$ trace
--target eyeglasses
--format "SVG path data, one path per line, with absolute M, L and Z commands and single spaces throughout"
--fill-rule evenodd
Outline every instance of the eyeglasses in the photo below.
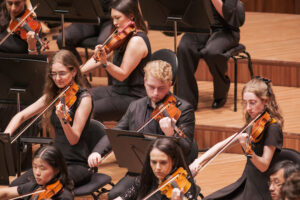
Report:
M 51 78 L 56 78 L 57 76 L 62 77 L 66 76 L 69 72 L 70 74 L 70 71 L 61 71 L 59 72 L 50 72 L 49 75 Z
M 273 185 L 274 187 L 279 188 L 284 184 L 282 183 L 278 180 L 271 180 L 269 181 L 268 182 L 268 186 L 269 186 Z

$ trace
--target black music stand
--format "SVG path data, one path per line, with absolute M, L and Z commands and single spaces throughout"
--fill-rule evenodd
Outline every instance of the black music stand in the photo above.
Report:
M 148 23 L 149 29 L 162 31 L 169 32 L 174 32 L 174 48 L 175 54 L 177 51 L 177 31 L 182 32 L 193 32 L 197 33 L 210 34 L 210 25 L 214 23 L 211 4 L 211 0 L 139 0 L 142 12 L 145 19 Z
M 105 16 L 102 7 L 100 0 L 31 0 L 33 5 L 39 4 L 38 8 L 35 11 L 39 20 L 50 21 L 60 21 L 62 30 L 62 44 L 64 48 L 65 46 L 64 22 L 74 22 L 87 23 L 91 23 L 100 24 L 100 18 Z
M 120 167 L 124 167 L 128 169 L 128 172 L 141 174 L 141 173 L 146 156 L 148 148 L 151 143 L 151 141 L 157 138 L 162 137 L 168 137 L 166 136 L 150 134 L 144 134 L 136 132 L 120 130 L 112 129 L 104 129 L 108 137 L 117 161 Z
M 32 103 L 42 96 L 44 82 L 47 65 L 47 56 L 43 55 L 14 54 L 8 54 L 0 53 L 0 103 L 9 106 L 9 104 L 17 104 L 17 112 L 19 112 L 21 105 L 28 105 Z M 21 169 L 21 144 L 19 140 L 16 146 L 17 150 L 17 169 L 18 175 L 20 175 Z M 9 113 L 1 112 L 0 115 L 1 121 L 1 125 L 6 124 L 5 121 L 9 121 L 12 116 L 9 116 Z
M 15 163 L 14 163 L 12 151 L 10 139 L 10 135 L 6 133 L 1 133 L 0 131 L 0 185 L 8 185 L 9 183 L 9 176 L 13 176 L 16 174 L 15 167 Z

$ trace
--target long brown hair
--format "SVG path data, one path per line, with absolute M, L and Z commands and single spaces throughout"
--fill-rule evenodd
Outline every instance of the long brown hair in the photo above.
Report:
M 283 118 L 279 107 L 276 100 L 275 95 L 272 88 L 272 83 L 267 79 L 259 77 L 255 77 L 247 83 L 244 87 L 242 91 L 242 97 L 245 92 L 249 92 L 253 93 L 259 98 L 262 100 L 267 100 L 266 109 L 266 110 L 272 117 L 276 119 L 277 122 L 282 128 L 284 124 L 284 120 Z M 247 123 L 251 122 L 251 118 L 247 111 L 245 111 L 245 118 Z
M 143 18 L 142 14 L 141 14 L 139 9 L 137 0 L 112 0 L 111 4 L 110 5 L 110 9 L 115 9 L 119 11 L 125 15 L 129 18 L 130 18 L 130 15 L 133 15 L 133 20 L 135 23 L 137 28 L 145 32 L 146 33 L 148 33 L 148 29 Z

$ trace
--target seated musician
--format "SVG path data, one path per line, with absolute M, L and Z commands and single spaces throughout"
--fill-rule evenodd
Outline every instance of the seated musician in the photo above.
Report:
M 176 175 L 175 171 L 181 167 L 187 171 L 186 178 L 186 184 L 183 177 L 181 182 L 175 182 L 183 186 L 191 182 L 191 187 L 184 192 L 182 192 L 183 188 L 175 188 L 168 192 L 168 194 L 162 194 L 161 192 L 157 192 L 152 196 L 148 199 L 170 199 L 174 200 L 193 199 L 197 199 L 197 189 L 192 176 L 189 170 L 186 166 L 180 146 L 171 138 L 160 138 L 153 141 L 148 150 L 147 154 L 141 175 L 136 178 L 134 184 L 123 194 L 115 200 L 131 200 L 142 199 L 158 188 L 160 184 L 164 183 L 167 178 L 173 177 Z
M 14 116 L 6 128 L 4 132 L 8 133 L 12 136 L 20 125 L 32 117 L 45 111 L 45 120 L 47 127 L 53 127 L 55 133 L 54 146 L 60 150 L 65 158 L 70 176 L 76 186 L 83 184 L 90 180 L 92 173 L 87 169 L 89 169 L 87 161 L 88 155 L 88 148 L 85 137 L 88 131 L 92 108 L 92 100 L 91 96 L 85 88 L 82 75 L 79 68 L 79 64 L 75 56 L 69 50 L 60 50 L 53 57 L 47 71 L 43 97 L 41 97 L 35 102 Z M 32 170 L 17 178 L 13 183 L 13 185 L 18 185 L 24 183 L 32 174 Z M 54 102 L 55 105 L 50 106 L 48 110 L 46 109 L 56 97 L 65 90 L 67 90 L 62 99 Z M 69 85 L 71 89 L 67 89 Z
M 197 157 L 198 151 L 196 143 L 194 143 L 194 133 L 195 119 L 193 107 L 185 101 L 178 98 L 169 92 L 172 84 L 172 69 L 170 64 L 164 61 L 156 60 L 148 63 L 145 68 L 145 77 L 144 82 L 147 94 L 147 96 L 131 103 L 126 112 L 126 113 L 115 127 L 116 129 L 136 131 L 142 127 L 146 122 L 150 122 L 137 132 L 145 133 L 149 133 L 163 135 L 173 137 L 179 137 L 179 143 L 182 149 L 187 162 L 190 163 Z M 159 110 L 158 106 L 170 97 L 174 97 L 177 101 L 175 107 L 181 111 L 181 114 L 177 120 L 164 115 L 158 122 L 156 119 L 151 120 L 153 111 L 155 110 Z M 89 157 L 89 165 L 93 167 L 97 166 L 101 161 L 101 156 L 105 155 L 111 148 L 108 138 L 106 134 L 98 143 L 94 149 L 93 153 Z M 125 191 L 129 185 L 131 185 L 135 178 L 136 174 L 129 173 L 109 192 L 109 199 L 114 199 Z M 178 136 L 174 126 L 171 124 L 174 124 L 184 132 L 185 137 Z
M 236 134 L 218 143 L 201 156 L 194 161 L 190 166 L 191 171 L 195 174 L 208 162 L 227 144 L 230 146 L 234 144 L 239 143 L 247 155 L 247 161 L 246 166 L 242 175 L 236 182 L 204 198 L 207 200 L 216 199 L 252 199 L 261 200 L 272 199 L 268 187 L 268 171 L 274 165 L 283 145 L 283 139 L 282 128 L 284 120 L 279 110 L 271 84 L 269 80 L 260 77 L 256 77 L 248 82 L 244 87 L 242 91 L 242 95 L 245 112 L 245 118 L 247 123 L 249 123 L 258 117 L 256 121 L 248 130 L 250 134 L 242 132 L 243 133 Z M 270 119 L 267 118 L 269 113 Z M 265 115 L 261 115 L 266 111 Z
M 103 121 L 120 120 L 126 111 L 131 102 L 140 98 L 146 96 L 144 84 L 144 74 L 143 69 L 146 64 L 151 58 L 151 49 L 149 40 L 147 34 L 147 28 L 138 7 L 138 4 L 136 0 L 112 0 L 110 6 L 113 23 L 117 31 L 124 33 L 122 31 L 126 26 L 129 30 L 130 34 L 122 40 L 118 40 L 119 37 L 114 38 L 110 41 L 123 44 L 114 50 L 113 51 L 113 58 L 112 62 L 109 61 L 109 57 L 105 49 L 100 44 L 96 48 L 98 62 L 93 58 L 89 59 L 81 69 L 85 73 L 99 67 L 104 67 L 108 75 L 110 85 L 106 86 L 96 87 L 91 90 L 95 107 L 93 115 L 96 120 Z M 131 25 L 134 21 L 136 28 L 136 33 L 130 31 L 130 29 L 134 30 L 133 26 L 127 27 L 129 23 Z M 116 45 L 108 43 L 111 48 Z
M 1 4 L 0 5 L 0 40 L 1 40 L 7 35 L 8 35 L 11 30 L 9 29 L 11 22 L 24 15 L 26 8 L 25 4 L 26 0 L 3 0 Z M 40 46 L 34 36 L 36 32 L 30 31 L 28 32 L 27 32 L 25 40 L 21 38 L 19 34 L 14 33 L 7 38 L 0 46 L 0 52 L 9 53 L 33 53 L 37 51 L 37 50 Z
M 64 200 L 70 200 L 74 199 L 72 194 L 73 186 L 73 182 L 69 177 L 65 161 L 63 156 L 61 152 L 56 148 L 52 146 L 43 146 L 38 149 L 34 154 L 32 163 L 34 179 L 21 185 L 12 187 L 4 188 L 0 188 L 0 199 L 4 200 L 28 194 L 26 197 L 21 199 L 41 199 Z M 35 195 L 31 195 L 29 194 L 40 189 L 46 189 L 46 191 L 40 193 Z

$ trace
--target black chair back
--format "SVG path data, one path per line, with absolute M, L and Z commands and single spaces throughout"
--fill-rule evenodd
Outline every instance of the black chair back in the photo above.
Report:
M 297 151 L 293 149 L 286 148 L 282 148 L 282 149 L 278 157 L 277 162 L 285 160 L 290 160 L 299 165 L 300 165 L 300 153 Z

